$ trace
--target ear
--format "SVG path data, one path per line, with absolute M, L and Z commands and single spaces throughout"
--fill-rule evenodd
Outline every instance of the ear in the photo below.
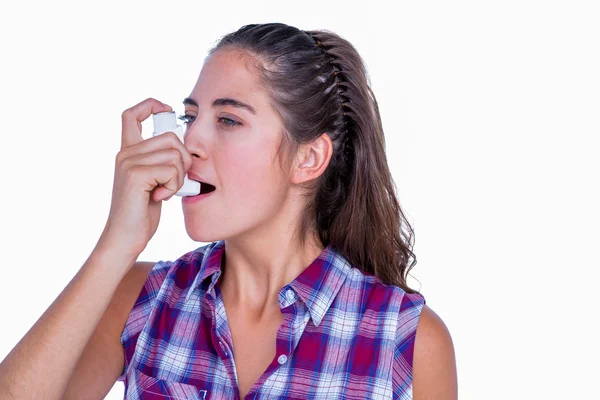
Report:
M 328 134 L 324 133 L 313 141 L 307 144 L 302 144 L 298 150 L 296 161 L 291 178 L 291 183 L 298 184 L 316 179 L 324 172 L 328 165 L 333 153 L 333 144 Z

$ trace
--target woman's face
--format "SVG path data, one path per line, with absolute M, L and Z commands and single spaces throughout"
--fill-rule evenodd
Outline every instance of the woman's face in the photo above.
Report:
M 193 163 L 188 173 L 196 174 L 201 180 L 215 186 L 216 190 L 204 198 L 192 203 L 182 202 L 187 233 L 194 241 L 207 242 L 234 237 L 252 230 L 260 234 L 260 227 L 265 227 L 281 209 L 290 185 L 289 176 L 281 170 L 276 153 L 282 138 L 282 122 L 269 104 L 267 93 L 252 72 L 247 69 L 246 58 L 240 57 L 239 51 L 222 49 L 213 54 L 205 63 L 193 90 L 186 101 L 185 112 L 193 122 L 188 123 L 184 139 L 185 146 L 192 155 Z M 249 106 L 236 106 L 231 99 Z

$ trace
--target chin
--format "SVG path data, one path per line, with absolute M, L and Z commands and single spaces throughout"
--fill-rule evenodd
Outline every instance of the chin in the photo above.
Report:
M 184 216 L 185 229 L 188 235 L 193 241 L 198 242 L 203 242 L 208 243 L 220 240 L 218 232 L 214 232 L 213 228 L 214 224 L 210 223 L 204 223 L 196 217 L 192 216 Z
M 194 226 L 190 227 L 186 224 L 186 231 L 188 235 L 193 241 L 198 242 L 210 243 L 224 239 L 217 232 L 213 232 L 205 227 L 201 228 L 195 228 Z

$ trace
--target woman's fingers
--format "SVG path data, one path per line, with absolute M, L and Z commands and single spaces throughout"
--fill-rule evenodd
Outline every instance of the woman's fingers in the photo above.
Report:
M 176 149 L 171 148 L 167 149 L 163 149 L 147 153 L 142 153 L 131 156 L 123 161 L 123 167 L 127 169 L 136 166 L 152 166 L 156 167 L 165 166 L 175 166 L 177 175 L 174 181 L 170 176 L 167 184 L 163 183 L 158 175 L 156 176 L 157 180 L 156 183 L 167 187 L 167 189 L 177 192 L 183 185 L 185 173 L 185 169 L 178 150 Z
M 142 141 L 134 146 L 131 146 L 120 151 L 119 156 L 122 160 L 142 153 L 149 153 L 165 149 L 173 149 L 178 151 L 184 167 L 184 171 L 190 170 L 192 163 L 192 157 L 188 150 L 174 132 L 167 132 L 165 133 Z
M 143 141 L 141 134 L 142 129 L 141 122 L 147 119 L 150 115 L 161 112 L 173 111 L 171 107 L 162 103 L 154 98 L 149 98 L 126 110 L 122 114 L 122 135 L 121 150 Z

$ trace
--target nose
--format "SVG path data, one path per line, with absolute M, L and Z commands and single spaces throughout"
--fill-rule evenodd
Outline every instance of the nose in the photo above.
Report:
M 196 118 L 193 123 L 185 125 L 184 130 L 184 144 L 187 149 L 193 157 L 197 157 L 206 160 L 208 157 L 208 153 L 206 147 L 206 138 L 204 138 L 200 131 L 200 123 L 199 118 Z

